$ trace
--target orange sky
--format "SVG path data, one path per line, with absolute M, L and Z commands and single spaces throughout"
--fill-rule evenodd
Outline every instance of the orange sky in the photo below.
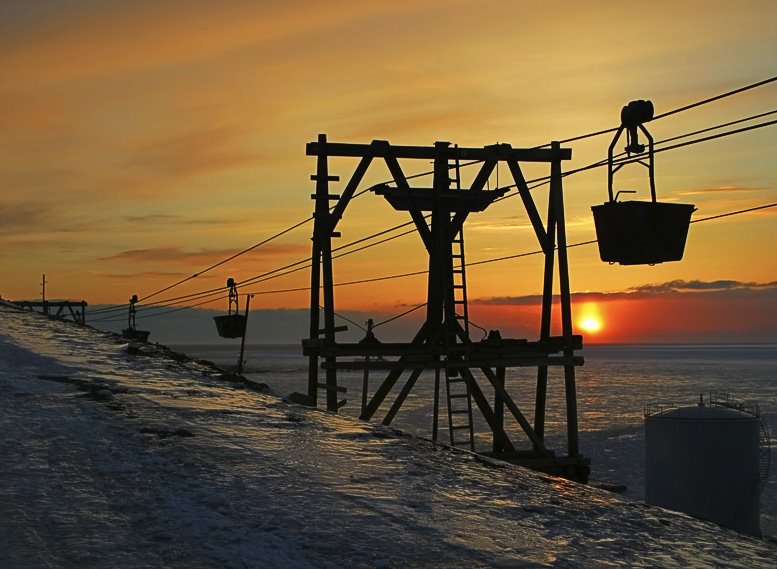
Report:
M 32 3 L 4 2 L 0 7 L 0 188 L 0 293 L 5 298 L 39 297 L 41 273 L 47 274 L 49 298 L 87 299 L 90 303 L 125 302 L 133 292 L 142 297 L 310 216 L 314 160 L 305 156 L 305 145 L 323 131 L 334 141 L 362 142 L 383 138 L 398 144 L 426 145 L 442 139 L 468 147 L 507 141 L 515 147 L 532 146 L 617 125 L 621 106 L 635 98 L 651 98 L 658 113 L 775 75 L 777 5 L 773 1 L 624 3 L 607 1 L 578 3 L 429 1 L 415 5 L 397 1 L 259 2 L 49 0 Z M 622 295 L 598 302 L 603 328 L 589 337 L 598 341 L 684 341 L 690 328 L 713 339 L 771 327 L 761 315 L 775 313 L 775 301 L 766 284 L 777 281 L 776 209 L 692 225 L 684 261 L 651 267 L 610 266 L 599 261 L 595 246 L 570 249 L 572 289 L 579 293 Z M 777 201 L 776 126 L 656 156 L 659 199 L 697 204 L 697 218 Z M 495 328 L 541 289 L 540 259 L 531 257 L 474 267 L 468 272 L 473 311 Z M 508 200 L 470 218 L 466 226 L 468 260 L 477 261 L 538 249 L 519 200 Z M 311 224 L 172 291 L 177 295 L 221 286 L 228 275 L 241 280 L 309 256 Z M 648 125 L 656 141 L 774 108 L 777 83 Z M 424 269 L 426 261 L 419 238 L 414 234 L 337 262 L 337 281 L 347 281 Z M 337 289 L 338 308 L 389 314 L 424 301 L 423 276 Z M 569 242 L 594 238 L 590 206 L 606 200 L 606 173 L 601 168 L 564 180 Z M 350 207 L 341 227 L 343 244 L 408 219 L 374 196 L 365 196 Z M 603 158 L 610 140 L 607 136 L 574 143 L 568 170 Z M 301 307 L 307 304 L 306 292 L 257 295 L 256 307 Z M 307 270 L 253 286 L 256 292 L 307 286 Z M 616 180 L 619 186 L 645 190 L 644 171 L 624 169 Z M 643 286 L 683 281 L 708 284 L 645 296 Z M 375 168 L 364 184 L 387 179 L 385 169 Z M 333 171 L 345 179 L 354 165 L 346 160 Z M 539 168 L 527 168 L 527 178 L 546 174 Z

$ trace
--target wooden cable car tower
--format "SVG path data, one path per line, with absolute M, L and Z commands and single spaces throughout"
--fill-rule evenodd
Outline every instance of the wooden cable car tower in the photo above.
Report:
M 584 360 L 574 352 L 582 348 L 582 337 L 573 334 L 562 186 L 562 161 L 571 159 L 571 151 L 554 142 L 549 148 L 519 149 L 504 143 L 480 148 L 460 148 L 441 141 L 431 147 L 399 146 L 376 140 L 369 144 L 331 143 L 323 134 L 307 146 L 307 154 L 317 158 L 316 185 L 312 256 L 309 339 L 303 340 L 303 353 L 309 358 L 308 405 L 317 406 L 319 390 L 324 390 L 327 410 L 336 412 L 346 401 L 339 401 L 338 369 L 380 370 L 386 374 L 362 408 L 361 419 L 370 420 L 387 404 L 382 423 L 389 426 L 425 369 L 435 373 L 433 437 L 436 441 L 441 381 L 445 382 L 450 443 L 551 474 L 587 482 L 589 460 L 579 453 L 575 370 Z M 335 334 L 345 328 L 336 326 L 332 253 L 332 238 L 340 236 L 336 229 L 372 161 L 385 161 L 395 184 L 372 187 L 374 194 L 383 196 L 396 210 L 409 212 L 429 256 L 428 289 L 425 320 L 411 341 L 400 343 L 361 342 L 339 343 Z M 470 214 L 484 210 L 508 190 L 484 190 L 491 172 L 502 162 L 508 166 L 544 255 L 543 291 L 539 338 L 535 341 L 501 338 L 497 333 L 482 341 L 472 341 L 469 335 L 463 225 Z M 563 369 L 566 412 L 567 450 L 560 455 L 545 445 L 545 422 L 549 368 Z M 510 393 L 504 370 L 514 367 L 537 367 L 533 424 Z M 547 219 L 544 224 L 521 170 L 520 162 L 542 162 L 551 166 Z M 434 161 L 433 187 L 412 187 L 399 162 L 413 160 Z M 340 195 L 331 193 L 330 184 L 340 180 L 329 172 L 329 157 L 352 157 L 360 160 Z M 492 446 L 488 451 L 476 449 L 472 414 L 479 411 L 491 431 Z M 561 336 L 551 336 L 551 314 L 554 280 L 557 273 L 560 296 Z M 481 160 L 480 168 L 468 188 L 462 188 L 457 166 L 460 160 Z M 514 420 L 526 446 L 522 447 L 507 433 L 509 416 Z M 392 402 L 386 400 L 401 378 L 404 383 Z M 490 402 L 482 387 L 494 395 Z M 450 177 L 451 169 L 457 173 L 453 181 Z M 320 368 L 324 374 L 324 382 L 319 379 Z M 323 324 L 320 319 L 320 305 L 323 309 Z

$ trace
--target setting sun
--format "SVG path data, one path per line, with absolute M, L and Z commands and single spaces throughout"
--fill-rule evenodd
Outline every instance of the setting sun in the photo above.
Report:
M 601 320 L 597 318 L 592 316 L 588 316 L 581 319 L 579 323 L 579 327 L 585 331 L 591 333 L 599 332 L 602 328 L 602 324 Z
M 587 302 L 578 307 L 578 312 L 579 316 L 577 322 L 578 327 L 585 332 L 590 333 L 596 333 L 602 330 L 603 326 L 603 321 L 598 304 L 591 302 Z

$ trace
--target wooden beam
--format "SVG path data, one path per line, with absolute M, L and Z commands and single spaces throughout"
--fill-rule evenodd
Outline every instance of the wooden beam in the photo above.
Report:
M 508 368 L 521 367 L 536 367 L 540 365 L 551 366 L 583 366 L 584 358 L 580 356 L 567 357 L 563 356 L 551 356 L 547 357 L 501 358 L 474 359 L 458 362 L 442 362 L 431 358 L 423 360 L 404 358 L 392 361 L 381 360 L 359 361 L 338 361 L 334 363 L 321 363 L 321 369 L 358 370 L 395 370 L 424 369 L 429 370 L 449 368 L 465 368 L 479 369 L 483 367 L 496 366 Z
M 392 369 L 389 373 L 370 400 L 360 418 L 364 420 L 370 420 L 382 403 L 404 370 L 412 367 L 413 363 L 407 363 L 401 368 L 397 367 Z M 427 320 L 421 327 L 414 338 L 412 343 L 420 344 L 427 339 L 429 324 Z
M 561 162 L 557 160 L 551 164 L 551 193 L 554 198 L 555 215 L 557 222 L 558 256 L 559 286 L 561 305 L 562 333 L 564 337 L 572 337 L 571 293 L 568 266 L 568 255 L 564 217 Z M 564 366 L 567 419 L 568 449 L 570 456 L 574 457 L 579 455 L 578 426 L 575 371 L 573 366 Z M 572 355 L 572 350 L 566 349 L 564 355 Z M 553 142 L 553 148 L 559 148 L 559 143 Z
M 418 342 L 404 343 L 339 343 L 329 344 L 319 340 L 303 340 L 303 355 L 316 354 L 320 356 L 355 357 L 398 357 L 421 356 L 420 361 L 426 357 L 452 355 L 474 360 L 497 359 L 543 358 L 562 352 L 566 349 L 576 350 L 581 348 L 581 337 L 576 335 L 569 343 L 559 341 L 556 336 L 545 341 L 531 342 L 523 340 L 505 340 L 504 343 L 474 342 L 447 347 L 441 344 L 431 344 Z M 413 359 L 405 359 L 409 363 L 408 367 L 412 367 Z
M 381 423 L 387 426 L 391 424 L 396 415 L 401 408 L 423 370 L 421 369 L 413 369 L 405 384 L 392 405 L 389 411 Z
M 544 443 L 538 436 L 517 405 L 507 391 L 504 386 L 500 384 L 497 377 L 489 367 L 480 368 L 493 387 L 495 392 L 503 402 L 521 427 L 536 449 L 544 454 L 549 456 L 550 452 L 545 448 Z
M 530 220 L 534 229 L 539 243 L 544 252 L 549 252 L 549 240 L 535 204 L 527 184 L 517 161 L 513 160 L 507 162 Z
M 306 147 L 306 155 L 313 156 L 361 157 L 383 158 L 391 156 L 397 159 L 414 159 L 433 160 L 438 154 L 433 147 L 417 146 L 392 145 L 386 141 L 375 141 L 369 144 L 336 143 L 319 141 L 308 143 Z M 505 160 L 509 159 L 530 162 L 550 162 L 555 159 L 566 160 L 571 159 L 571 149 L 564 148 L 557 151 L 551 148 L 513 148 L 508 145 L 493 146 L 483 147 L 451 147 L 447 149 L 446 155 L 448 159 L 473 160 Z
M 459 371 L 466 383 L 472 397 L 486 422 L 501 446 L 509 451 L 514 451 L 515 448 L 504 430 L 498 428 L 495 415 L 477 382 L 469 369 L 464 369 Z
M 334 230 L 342 217 L 355 192 L 362 180 L 373 159 L 368 156 L 364 156 L 356 168 L 330 216 L 330 232 Z

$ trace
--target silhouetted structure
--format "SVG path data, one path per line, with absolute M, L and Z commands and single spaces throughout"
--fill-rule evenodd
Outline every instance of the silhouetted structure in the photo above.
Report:
M 249 313 L 250 301 L 253 295 L 247 293 L 246 297 L 245 314 L 243 315 L 239 314 L 239 307 L 237 286 L 233 278 L 229 277 L 227 281 L 226 285 L 229 290 L 228 295 L 228 314 L 220 316 L 214 317 L 215 324 L 219 335 L 224 338 L 241 338 L 241 344 L 240 353 L 237 366 L 237 375 L 242 374 L 243 365 L 245 362 L 244 357 L 247 323 Z
M 25 301 L 14 301 L 12 302 L 21 308 L 33 311 L 40 309 L 42 313 L 52 318 L 66 320 L 70 319 L 74 322 L 81 325 L 85 324 L 87 301 L 50 301 L 46 300 L 38 301 Z M 56 307 L 56 312 L 52 311 Z
M 654 140 L 643 124 L 653 119 L 653 106 L 650 101 L 636 100 L 622 108 L 620 125 L 608 149 L 608 184 L 609 202 L 592 207 L 601 261 L 625 265 L 652 264 L 682 260 L 691 216 L 695 208 L 692 204 L 657 202 L 654 174 Z M 613 176 L 625 163 L 614 164 L 613 150 L 625 129 L 627 133 L 627 145 L 625 149 L 628 157 L 645 153 L 645 146 L 639 142 L 638 131 L 642 132 L 648 140 L 647 164 L 641 158 L 630 162 L 644 165 L 648 170 L 652 202 L 637 201 L 617 202 L 618 194 L 623 193 L 636 193 L 632 190 L 623 190 L 613 194 Z
M 237 287 L 234 279 L 230 277 L 227 281 L 226 285 L 229 290 L 228 297 L 228 314 L 214 317 L 215 322 L 219 336 L 226 338 L 242 338 L 245 334 L 247 317 L 239 314 L 238 297 Z
M 122 330 L 122 336 L 130 340 L 138 341 L 147 342 L 150 332 L 136 329 L 136 304 L 138 301 L 137 295 L 133 295 L 129 300 L 128 313 L 128 328 Z
M 571 151 L 554 142 L 548 149 L 516 149 L 507 144 L 462 149 L 440 141 L 432 147 L 396 146 L 377 140 L 369 144 L 330 143 L 320 134 L 317 142 L 307 144 L 307 154 L 317 157 L 316 185 L 311 277 L 310 338 L 303 341 L 303 353 L 309 357 L 308 404 L 317 405 L 319 388 L 326 392 L 326 409 L 336 412 L 345 402 L 337 399 L 346 389 L 338 384 L 337 372 L 341 369 L 385 370 L 386 375 L 368 401 L 365 394 L 361 416 L 365 421 L 374 417 L 405 372 L 409 373 L 381 422 L 390 425 L 424 370 L 435 372 L 433 439 L 437 440 L 441 381 L 444 377 L 450 444 L 476 450 L 472 409 L 478 409 L 491 431 L 491 447 L 485 454 L 572 479 L 587 481 L 588 460 L 579 453 L 575 376 L 575 366 L 582 365 L 584 359 L 574 353 L 583 347 L 581 336 L 573 335 L 562 187 L 562 161 L 571 158 Z M 428 294 L 425 320 L 413 339 L 408 343 L 337 342 L 336 333 L 346 328 L 335 326 L 332 238 L 340 236 L 336 229 L 372 161 L 384 160 L 396 184 L 372 187 L 375 194 L 383 196 L 395 209 L 409 212 L 429 255 Z M 488 178 L 500 162 L 507 164 L 545 258 L 539 340 L 503 339 L 497 332 L 481 342 L 473 342 L 469 335 L 463 224 L 471 213 L 483 211 L 507 190 L 485 190 Z M 548 373 L 551 366 L 563 369 L 567 431 L 567 454 L 558 456 L 544 444 Z M 505 374 L 506 367 L 537 367 L 533 426 L 510 393 Z M 519 162 L 539 162 L 551 165 L 547 220 L 544 225 L 523 175 Z M 421 160 L 434 163 L 432 188 L 411 187 L 399 160 Z M 329 173 L 329 157 L 352 157 L 360 159 L 341 195 L 330 193 L 330 183 L 340 180 Z M 558 272 L 562 336 L 551 336 L 551 311 L 554 277 Z M 469 187 L 462 189 L 458 162 L 463 159 L 482 161 Z M 530 448 L 519 448 L 508 433 L 509 427 L 523 434 Z M 505 424 L 505 407 L 517 424 Z M 481 385 L 495 394 L 489 402 Z M 319 382 L 319 366 L 324 370 L 325 382 Z M 318 313 L 323 304 L 323 328 Z

